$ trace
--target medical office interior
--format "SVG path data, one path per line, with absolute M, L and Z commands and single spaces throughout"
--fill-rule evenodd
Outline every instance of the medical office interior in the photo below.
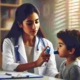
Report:
M 68 28 L 71 29 L 76 29 L 80 30 L 80 0 L 0 0 L 0 69 L 1 67 L 1 62 L 2 64 L 1 59 L 2 59 L 1 56 L 1 42 L 2 40 L 6 35 L 10 29 L 15 17 L 14 16 L 16 8 L 20 5 L 24 3 L 31 3 L 37 6 L 40 11 L 40 15 L 41 29 L 45 37 L 50 40 L 53 44 L 54 48 L 54 50 L 57 50 L 57 44 L 58 46 L 56 34 L 61 30 L 64 30 Z M 54 55 L 56 56 L 56 60 L 58 71 L 60 66 L 61 62 L 65 59 L 63 58 L 61 58 L 57 55 L 59 54 Z

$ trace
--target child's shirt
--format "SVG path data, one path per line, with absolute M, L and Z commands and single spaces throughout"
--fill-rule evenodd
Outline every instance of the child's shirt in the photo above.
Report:
M 60 67 L 60 77 L 61 79 L 72 80 L 80 80 L 80 60 L 77 60 L 75 61 L 69 65 L 68 66 L 64 65 L 66 64 L 66 61 L 63 61 Z

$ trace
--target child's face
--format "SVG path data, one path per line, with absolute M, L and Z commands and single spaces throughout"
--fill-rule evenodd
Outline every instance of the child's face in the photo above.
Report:
M 66 46 L 63 41 L 59 38 L 58 39 L 58 48 L 59 56 L 62 57 L 63 57 L 67 58 L 69 55 L 69 50 L 67 50 Z

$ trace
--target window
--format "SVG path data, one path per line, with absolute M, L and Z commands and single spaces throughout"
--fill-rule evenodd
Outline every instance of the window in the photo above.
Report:
M 54 17 L 53 16 L 54 20 L 54 22 L 53 26 L 54 24 L 54 29 L 53 29 L 55 33 L 55 34 L 61 30 L 63 30 L 67 27 L 68 23 L 67 19 L 68 20 L 67 16 L 68 16 L 67 12 L 68 13 L 67 7 L 66 0 L 55 0 L 54 7 L 54 15 L 53 13 Z
M 80 27 L 80 0 L 68 0 L 69 6 L 68 15 L 69 13 L 69 28 L 75 28 L 73 29 Z
M 55 28 L 53 29 L 56 29 L 58 33 L 58 31 L 68 28 L 71 29 L 80 29 L 80 0 L 55 0 L 55 5 L 54 3 L 55 7 L 54 5 L 55 8 L 54 13 L 54 26 Z

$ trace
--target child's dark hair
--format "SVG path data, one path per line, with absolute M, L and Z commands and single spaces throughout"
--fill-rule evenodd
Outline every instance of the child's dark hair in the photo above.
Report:
M 80 32 L 77 30 L 70 30 L 66 29 L 68 30 L 58 32 L 57 35 L 57 37 L 61 39 L 65 44 L 68 50 L 72 50 L 70 49 L 75 48 L 75 52 L 74 53 L 76 57 L 79 57 L 80 55 Z

